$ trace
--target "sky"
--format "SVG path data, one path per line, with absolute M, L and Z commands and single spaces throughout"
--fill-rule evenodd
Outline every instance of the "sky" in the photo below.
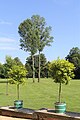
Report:
M 49 47 L 45 47 L 42 53 L 45 54 L 47 61 L 51 61 L 56 59 L 59 57 L 64 59 L 69 53 L 70 49 L 74 48 L 72 47 L 76 47 L 80 48 L 80 0 L 0 0 L 0 63 L 4 63 L 6 55 L 10 56 L 13 58 L 18 57 L 25 65 L 26 58 L 30 56 L 30 54 L 20 49 L 20 37 L 18 33 L 18 27 L 20 24 L 22 22 L 27 19 L 32 17 L 32 15 L 39 15 L 42 17 L 44 17 L 47 25 L 52 27 L 52 31 L 51 31 L 50 35 L 54 37 L 54 42 L 50 44 L 52 45 Z

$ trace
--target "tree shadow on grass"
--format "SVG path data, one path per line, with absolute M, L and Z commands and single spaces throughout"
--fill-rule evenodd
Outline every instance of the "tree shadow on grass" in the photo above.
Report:
M 4 95 L 6 93 L 0 93 L 0 95 Z

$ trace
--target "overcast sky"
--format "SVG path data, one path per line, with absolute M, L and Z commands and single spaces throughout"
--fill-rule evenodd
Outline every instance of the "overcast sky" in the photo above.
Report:
M 18 27 L 21 22 L 28 18 L 31 18 L 32 15 L 40 15 L 40 16 L 45 18 L 47 25 L 52 27 L 52 31 L 51 34 L 54 38 L 54 42 L 53 42 L 51 47 L 45 47 L 44 51 L 43 52 L 45 55 L 48 61 L 52 61 L 53 60 L 58 58 L 56 57 L 65 58 L 69 52 L 72 47 L 79 47 L 80 49 L 80 0 L 0 0 L 0 62 L 3 63 L 5 62 L 5 56 L 8 55 L 13 57 L 11 58 L 18 57 L 19 57 L 22 62 L 25 63 L 26 58 L 29 56 L 28 52 L 26 52 L 22 50 L 20 50 L 20 45 L 19 47 L 20 41 L 19 43 L 20 37 L 18 33 Z

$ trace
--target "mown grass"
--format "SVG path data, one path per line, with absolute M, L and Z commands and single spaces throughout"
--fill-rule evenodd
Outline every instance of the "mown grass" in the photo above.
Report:
M 54 104 L 58 99 L 58 84 L 54 83 L 52 79 L 48 78 L 48 79 L 46 78 L 42 79 L 41 79 L 40 83 L 38 83 L 36 78 L 35 83 L 32 82 L 32 79 L 27 79 L 27 83 L 25 85 L 21 85 L 20 88 L 20 99 L 24 101 L 24 107 L 29 108 L 35 109 L 46 108 L 50 108 L 54 109 Z M 71 111 L 80 112 L 80 80 L 71 80 L 69 85 L 62 85 L 62 102 L 64 102 L 65 101 L 67 105 L 67 111 Z M 5 106 L 10 105 L 10 106 L 14 105 L 14 100 L 18 99 L 17 98 L 16 91 L 16 85 L 10 85 L 9 83 L 8 89 L 8 93 L 10 94 L 6 95 L 6 83 L 0 83 L 0 106 Z

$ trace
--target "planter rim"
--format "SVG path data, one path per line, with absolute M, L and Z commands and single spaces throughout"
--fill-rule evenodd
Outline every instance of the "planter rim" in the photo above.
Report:
M 23 100 L 14 100 L 14 102 L 17 101 L 22 101 L 23 103 Z
M 66 106 L 66 103 L 64 102 L 55 102 L 54 104 L 59 105 L 61 105 L 65 104 Z

